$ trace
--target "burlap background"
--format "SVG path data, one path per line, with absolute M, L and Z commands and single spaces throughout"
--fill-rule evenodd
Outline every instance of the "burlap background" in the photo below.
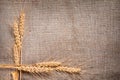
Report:
M 46 77 L 46 78 L 42 76 L 37 80 L 81 80 L 79 79 L 88 80 L 120 80 L 120 0 L 29 0 L 23 3 L 17 2 L 17 3 L 11 0 L 0 0 L 0 64 L 12 64 L 13 62 L 12 53 L 12 49 L 14 41 L 14 39 L 11 27 L 13 23 L 15 17 L 17 17 L 21 7 L 25 6 L 26 17 L 25 28 L 25 33 L 24 37 L 23 46 L 22 63 L 27 64 L 39 62 L 44 61 L 48 61 L 52 60 L 64 62 L 64 64 L 72 66 L 80 67 L 84 70 L 86 70 L 87 71 L 80 75 L 72 75 L 70 76 L 66 74 L 58 73 L 51 73 L 51 75 Z M 1 69 L 0 70 L 0 80 L 12 80 L 10 74 L 11 70 Z M 23 73 L 22 78 L 22 80 L 35 80 L 37 79 L 30 75 L 29 74 Z

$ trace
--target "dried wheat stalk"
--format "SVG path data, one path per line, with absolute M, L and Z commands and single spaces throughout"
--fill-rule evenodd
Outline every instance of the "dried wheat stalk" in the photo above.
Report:
M 20 60 L 20 64 L 22 64 L 22 60 L 21 62 L 22 58 L 22 44 L 24 31 L 24 28 L 25 16 L 24 10 L 22 10 L 19 17 L 19 25 L 18 23 L 19 28 L 19 32 L 21 40 L 21 44 L 20 57 L 21 57 Z M 20 80 L 21 80 L 21 74 L 22 74 L 20 70 Z
M 16 56 L 14 56 L 14 60 L 16 64 L 19 64 L 20 63 L 20 56 L 22 56 L 20 55 L 21 54 L 21 47 L 22 47 L 22 38 L 23 38 L 23 33 L 24 33 L 24 21 L 25 21 L 25 13 L 22 10 L 20 14 L 19 21 L 15 20 L 14 25 L 13 24 L 14 38 L 15 38 L 15 44 L 14 44 L 14 48 L 13 47 L 14 55 L 16 55 Z M 17 60 L 17 59 L 19 59 Z M 17 55 L 18 55 L 18 56 Z M 19 60 L 19 61 L 18 61 Z M 16 62 L 17 62 L 17 63 Z
M 18 48 L 16 44 L 15 43 L 13 49 L 14 57 L 14 61 L 17 66 L 20 62 L 19 57 L 20 59 L 20 56 Z
M 17 69 L 15 68 L 16 66 L 17 65 L 7 64 L 0 64 L 0 68 L 5 69 Z
M 1 68 L 14 69 L 23 71 L 31 73 L 36 73 L 49 72 L 55 69 L 48 67 L 42 67 L 30 65 L 11 65 L 7 64 L 9 65 L 0 65 L 0 69 Z

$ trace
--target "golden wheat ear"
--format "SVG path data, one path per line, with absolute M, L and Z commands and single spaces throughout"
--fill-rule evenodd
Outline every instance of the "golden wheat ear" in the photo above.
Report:
M 23 10 L 22 10 L 19 17 L 19 23 L 18 27 L 19 25 L 19 30 L 21 38 L 23 38 L 24 32 L 24 26 L 25 22 L 24 24 L 25 20 L 25 14 Z
M 19 32 L 18 23 L 18 22 L 19 21 L 15 20 L 13 25 L 13 29 L 15 44 L 14 42 L 13 50 L 14 60 L 15 64 L 19 64 L 20 62 L 20 54 L 21 44 L 21 40 Z
M 13 25 L 13 29 L 14 33 L 15 43 L 17 46 L 17 47 L 21 47 L 21 41 L 19 31 L 18 25 L 18 21 L 16 20 L 15 20 Z
M 34 66 L 43 67 L 57 67 L 62 65 L 62 63 L 60 62 L 48 61 L 50 62 L 43 62 L 34 64 Z
M 25 65 L 27 66 L 23 65 L 19 67 L 14 67 L 18 70 L 20 70 L 25 72 L 34 73 L 47 73 L 54 70 L 53 68 L 45 67 L 38 67 L 30 65 Z
M 62 67 L 58 67 L 54 69 L 59 72 L 63 72 L 72 73 L 70 74 L 75 73 L 80 73 L 81 71 L 81 69 L 80 68 L 76 68 L 68 67 L 60 66 Z

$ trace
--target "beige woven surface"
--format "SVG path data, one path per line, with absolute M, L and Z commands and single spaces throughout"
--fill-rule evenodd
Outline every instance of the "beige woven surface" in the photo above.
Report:
M 66 65 L 74 66 L 78 67 L 82 67 L 83 70 L 87 70 L 85 71 L 87 72 L 80 75 L 73 75 L 72 79 L 68 74 L 56 73 L 50 73 L 53 75 L 47 76 L 41 76 L 39 80 L 78 80 L 83 77 L 83 80 L 120 80 L 120 10 L 119 5 L 120 7 L 120 1 L 118 0 L 29 0 L 24 3 L 26 15 L 25 29 L 25 33 L 23 41 L 22 63 L 27 64 L 45 61 L 49 61 L 53 60 L 62 62 Z M 23 7 L 23 3 L 18 2 L 14 3 L 13 1 L 7 0 L 0 0 L 0 64 L 12 64 L 13 62 L 12 48 L 14 43 L 14 39 L 11 26 L 14 22 L 14 18 L 17 17 L 21 7 L 21 4 Z M 11 80 L 10 70 L 0 69 L 0 79 L 3 80 Z M 35 80 L 37 79 L 32 76 L 28 74 L 24 73 L 22 75 L 22 80 Z M 81 65 L 82 63 L 82 66 L 78 66 Z

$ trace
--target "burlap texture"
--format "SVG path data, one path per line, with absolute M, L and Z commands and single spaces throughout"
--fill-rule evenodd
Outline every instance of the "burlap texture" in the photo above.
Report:
M 22 63 L 27 64 L 28 64 L 45 61 L 51 61 L 51 60 L 64 62 L 64 64 L 72 66 L 81 67 L 81 69 L 86 71 L 82 74 L 80 75 L 73 75 L 69 76 L 68 74 L 58 73 L 57 74 L 53 72 L 51 75 L 46 77 L 40 76 L 40 80 L 81 80 L 79 79 L 88 80 L 120 80 L 120 6 L 120 0 L 30 0 L 23 3 L 11 1 L 9 0 L 0 0 L 0 64 L 12 64 L 13 62 L 12 48 L 14 43 L 14 37 L 12 31 L 12 27 L 11 27 L 16 16 L 17 17 L 21 7 L 25 6 L 26 17 L 25 28 L 25 33 L 23 42 Z M 13 70 L 0 69 L 0 80 L 12 80 L 11 77 L 10 72 Z M 23 73 L 22 78 L 22 80 L 35 80 L 37 79 L 30 75 L 29 74 Z

